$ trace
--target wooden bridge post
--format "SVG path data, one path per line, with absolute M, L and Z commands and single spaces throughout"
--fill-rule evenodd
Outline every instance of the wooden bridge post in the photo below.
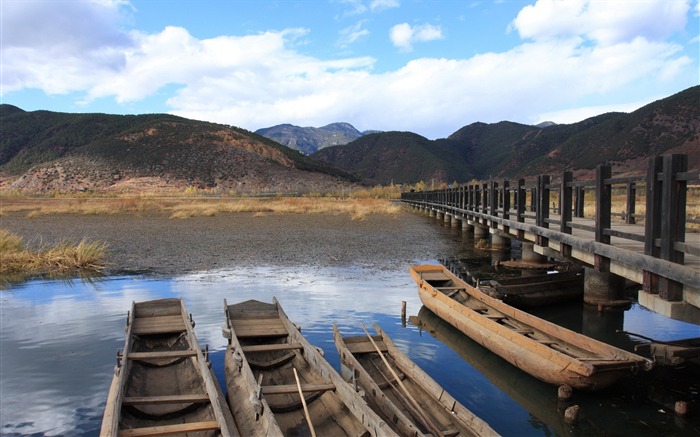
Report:
M 498 196 L 497 192 L 498 188 L 498 183 L 491 180 L 489 190 L 489 209 L 488 214 L 495 217 L 498 215 L 497 208 Z M 495 221 L 491 221 L 490 228 L 496 228 L 497 224 Z
M 611 185 L 609 181 L 612 175 L 610 165 L 598 165 L 596 171 L 596 205 L 595 228 L 595 241 L 606 244 L 610 244 L 610 235 L 604 231 L 611 229 Z M 594 266 L 597 271 L 607 272 L 609 269 L 610 259 L 602 256 L 595 255 L 594 262 Z
M 571 171 L 564 171 L 561 178 L 560 198 L 559 202 L 560 208 L 560 232 L 568 234 L 572 234 L 572 229 L 571 225 L 572 219 L 572 189 L 573 175 Z M 563 255 L 567 257 L 571 256 L 571 246 L 563 243 L 561 243 L 561 251 Z
M 684 263 L 684 252 L 675 249 L 675 242 L 685 243 L 686 197 L 687 180 L 677 180 L 677 173 L 687 171 L 687 155 L 679 154 L 673 154 L 663 156 L 662 195 L 661 239 L 660 255 L 662 259 L 680 264 Z M 661 276 L 659 280 L 659 296 L 665 300 L 674 301 L 680 301 L 683 297 L 683 284 Z
M 536 218 L 536 225 L 545 228 L 549 228 L 549 206 L 550 184 L 550 175 L 541 175 L 537 177 L 537 195 Z M 537 235 L 536 242 L 540 247 L 548 247 L 548 239 L 545 237 Z
M 503 201 L 502 205 L 503 211 L 502 217 L 505 221 L 510 219 L 510 215 L 509 213 L 511 205 L 509 182 L 508 180 L 503 180 L 502 184 L 503 186 Z M 503 226 L 503 230 L 505 234 L 509 234 L 509 226 Z
M 517 188 L 515 193 L 516 209 L 516 218 L 519 223 L 524 223 L 525 219 L 524 215 L 525 211 L 526 203 L 526 199 L 525 180 L 522 178 L 517 180 Z M 524 237 L 524 230 L 518 230 L 518 238 L 521 239 Z
M 626 211 L 625 222 L 628 224 L 635 224 L 636 222 L 635 216 L 636 204 L 636 182 L 628 182 L 627 186 L 626 195 Z
M 663 157 L 655 157 L 649 158 L 646 182 L 646 201 L 645 224 L 645 234 L 644 251 L 645 255 L 659 257 L 659 249 L 656 245 L 657 238 L 660 238 L 661 228 L 662 193 L 661 186 L 661 182 L 658 177 L 663 167 Z M 648 293 L 658 294 L 658 281 L 659 277 L 647 271 L 643 271 L 643 290 Z
M 574 217 L 581 218 L 585 217 L 584 216 L 585 192 L 585 188 L 581 186 L 576 186 L 574 193 Z

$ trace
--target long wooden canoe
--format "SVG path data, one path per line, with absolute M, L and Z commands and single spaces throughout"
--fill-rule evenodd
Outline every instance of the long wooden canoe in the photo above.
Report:
M 171 298 L 131 304 L 132 308 L 127 317 L 126 340 L 123 351 L 119 354 L 104 413 L 100 436 L 107 437 L 181 435 L 206 437 L 239 435 L 223 394 L 205 355 L 200 348 L 193 329 L 194 322 L 188 316 L 182 299 Z
M 394 432 L 329 364 L 318 350 L 305 339 L 298 328 L 289 320 L 276 299 L 270 304 L 252 300 L 230 305 L 224 301 L 226 320 L 224 334 L 229 340 L 225 361 L 225 375 L 229 404 L 241 434 L 248 436 L 396 436 Z M 255 384 L 253 390 L 249 389 L 251 383 Z
M 408 268 L 412 277 L 418 285 L 420 299 L 426 307 L 474 340 L 519 368 L 535 377 L 552 384 L 566 384 L 576 389 L 593 390 L 605 388 L 630 371 L 639 369 L 648 370 L 654 365 L 650 360 L 559 326 L 517 309 L 489 296 L 468 284 L 442 266 L 422 265 Z
M 370 405 L 399 434 L 405 436 L 422 436 L 426 435 L 451 436 L 499 436 L 492 428 L 460 403 L 401 351 L 396 346 L 388 335 L 375 322 L 374 327 L 377 335 L 373 336 L 366 335 L 349 337 L 342 337 L 338 327 L 334 325 L 334 340 L 344 366 L 350 370 L 353 379 L 364 391 Z
M 583 295 L 583 283 L 584 277 L 582 272 L 567 271 L 514 278 L 479 281 L 478 288 L 490 296 L 501 300 L 510 305 L 518 307 L 532 307 L 552 304 L 581 299 Z

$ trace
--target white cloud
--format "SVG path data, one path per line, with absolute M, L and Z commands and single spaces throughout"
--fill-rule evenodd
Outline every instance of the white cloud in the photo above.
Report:
M 352 44 L 361 39 L 368 37 L 370 33 L 367 29 L 364 28 L 365 21 L 361 20 L 354 25 L 341 29 L 340 33 L 339 46 L 342 47 L 346 47 Z
M 130 36 L 119 28 L 124 16 L 126 4 L 120 1 L 46 2 L 31 2 L 2 2 L 2 41 L 1 52 L 3 71 L 2 85 L 3 93 L 26 88 L 39 88 L 50 94 L 59 94 L 84 89 L 98 82 L 105 75 L 120 70 L 125 64 L 124 51 L 135 45 Z
M 373 11 L 380 11 L 388 9 L 397 8 L 401 6 L 399 0 L 372 0 L 369 5 L 369 9 Z
M 684 28 L 690 5 L 689 0 L 658 1 L 640 0 L 624 1 L 562 0 L 538 0 L 535 4 L 524 7 L 510 26 L 517 30 L 522 38 L 541 40 L 565 37 L 580 36 L 604 45 L 626 42 L 638 37 L 643 37 L 650 40 L 660 40 Z
M 402 51 L 408 52 L 412 51 L 414 42 L 426 42 L 444 38 L 440 27 L 427 24 L 412 26 L 407 23 L 402 23 L 394 26 L 390 30 L 390 38 L 393 44 Z
M 641 9 L 673 13 L 662 25 L 663 31 L 640 30 L 633 38 L 627 18 L 617 15 L 597 27 L 591 23 L 600 2 L 561 11 L 561 22 L 554 20 L 551 31 L 546 27 L 554 12 L 542 8 L 565 8 L 560 3 L 540 2 L 523 10 L 512 24 L 527 41 L 506 51 L 483 53 L 464 59 L 417 58 L 397 69 L 379 74 L 374 72 L 375 58 L 364 56 L 324 60 L 300 53 L 295 47 L 308 33 L 309 29 L 288 29 L 243 36 L 222 36 L 200 40 L 181 27 L 168 27 L 157 33 L 122 32 L 120 14 L 129 13 L 122 3 L 58 2 L 67 9 L 49 8 L 38 11 L 33 2 L 9 2 L 13 9 L 3 16 L 2 33 L 23 32 L 2 40 L 3 94 L 24 89 L 38 89 L 48 93 L 74 93 L 87 104 L 99 99 L 113 99 L 123 104 L 148 99 L 167 87 L 177 90 L 165 100 L 173 113 L 187 117 L 236 125 L 252 130 L 282 123 L 319 126 L 338 121 L 348 121 L 360 129 L 408 130 L 433 138 L 446 136 L 473 121 L 492 122 L 502 120 L 536 122 L 537 115 L 591 105 L 597 99 L 623 102 L 640 100 L 646 93 L 641 88 L 654 89 L 656 94 L 697 80 L 697 60 L 683 55 L 683 46 L 650 37 L 678 30 L 681 20 L 668 0 L 656 7 L 641 5 Z M 410 50 L 415 43 L 442 38 L 441 27 L 403 23 L 392 28 L 392 43 L 404 50 Z M 32 14 L 48 26 L 39 36 L 24 32 Z M 347 29 L 347 43 L 366 35 L 361 22 Z M 100 26 L 75 19 L 79 7 Z M 622 97 L 621 89 L 637 91 L 632 97 Z M 61 31 L 73 36 L 60 39 Z M 615 22 L 626 28 L 616 30 Z M 17 5 L 28 5 L 25 11 Z

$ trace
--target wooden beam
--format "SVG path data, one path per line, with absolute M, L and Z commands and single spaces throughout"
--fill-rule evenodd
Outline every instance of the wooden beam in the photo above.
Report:
M 299 389 L 296 384 L 289 384 L 287 385 L 272 385 L 262 386 L 262 393 L 267 395 L 284 394 L 297 393 Z M 325 383 L 323 384 L 302 384 L 301 387 L 302 392 L 308 393 L 309 392 L 328 391 L 332 391 L 336 389 L 334 384 Z
M 189 350 L 173 351 L 165 351 L 143 352 L 132 352 L 127 354 L 127 359 L 138 360 L 156 359 L 163 358 L 178 358 L 182 357 L 197 356 L 197 350 L 187 349 Z
M 202 431 L 207 431 L 221 429 L 217 421 L 206 421 L 172 425 L 164 425 L 151 427 L 127 429 L 119 431 L 119 437 L 161 436 Z
M 283 343 L 281 344 L 274 344 L 254 345 L 242 346 L 242 350 L 244 353 L 251 352 L 274 351 L 294 350 L 298 350 L 303 349 L 302 343 Z
M 199 403 L 210 402 L 209 395 L 205 393 L 203 394 L 173 395 L 153 396 L 140 396 L 124 397 L 122 403 L 124 405 L 133 405 L 156 404 L 169 404 L 192 403 Z

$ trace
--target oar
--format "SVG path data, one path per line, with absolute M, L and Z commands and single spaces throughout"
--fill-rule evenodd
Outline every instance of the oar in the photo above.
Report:
M 300 396 L 304 411 L 307 422 L 311 432 L 311 437 L 316 437 L 315 431 L 311 420 L 306 402 L 300 382 L 296 369 L 293 366 L 293 371 L 295 378 L 298 390 Z
M 442 433 L 432 421 L 428 417 L 423 414 L 420 406 L 408 391 L 399 377 L 390 365 L 384 356 L 384 355 L 362 322 L 361 321 L 361 326 L 380 357 L 400 386 L 406 397 L 421 417 L 425 425 L 429 428 L 431 433 L 433 433 L 435 437 L 441 437 Z

